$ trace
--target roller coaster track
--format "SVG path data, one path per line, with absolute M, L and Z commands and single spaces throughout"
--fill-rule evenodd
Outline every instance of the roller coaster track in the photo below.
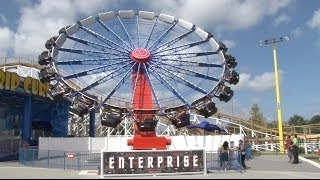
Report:
M 278 134 L 278 130 L 274 129 L 272 129 L 262 126 L 258 124 L 254 124 L 252 121 L 244 119 L 238 117 L 232 116 L 218 112 L 213 116 L 216 116 L 218 118 L 222 118 L 227 119 L 232 122 L 242 125 L 249 128 L 250 126 L 251 128 L 252 129 L 257 130 L 265 132 L 269 132 L 271 134 Z
M 263 126 L 257 124 L 253 124 L 248 120 L 247 120 L 221 113 L 218 113 L 213 116 L 205 119 L 224 128 L 228 130 L 230 134 L 243 134 L 246 138 L 246 140 L 266 139 L 267 140 L 273 139 L 276 140 L 279 132 L 275 129 L 267 128 Z M 130 117 L 126 117 L 119 125 L 119 127 L 114 128 L 110 128 L 100 125 L 99 118 L 100 118 L 98 114 L 95 115 L 97 120 L 96 125 L 96 136 L 103 136 L 119 134 L 124 135 L 131 135 L 132 129 L 132 125 Z M 201 134 L 201 129 L 199 132 L 195 131 L 191 131 L 186 128 L 181 128 L 177 129 L 172 125 L 168 122 L 166 118 L 159 118 L 159 122 L 157 134 L 160 135 L 169 135 L 167 136 L 176 135 L 180 135 Z M 82 118 L 75 116 L 70 116 L 69 122 L 72 124 L 70 127 L 71 128 L 69 132 L 72 132 L 80 136 L 87 136 L 89 132 L 89 116 L 85 116 Z M 198 123 L 205 118 L 201 116 L 196 114 L 191 114 L 191 123 Z M 82 131 L 80 134 L 78 130 Z
M 241 126 L 247 130 L 247 131 L 251 131 L 252 133 L 256 132 L 260 132 L 260 134 L 264 134 L 266 140 L 270 140 L 270 137 L 276 137 L 280 134 L 277 128 L 269 128 L 258 124 L 254 124 L 253 121 L 232 116 L 222 113 L 219 112 L 214 115 L 218 118 L 226 119 L 229 121 Z M 316 124 L 300 125 L 299 126 L 295 125 L 295 126 L 284 125 L 283 127 L 283 131 L 284 135 L 289 135 L 296 134 L 301 137 L 309 137 L 311 138 L 320 136 L 320 134 L 316 134 L 312 133 L 311 129 L 320 129 L 320 123 Z M 263 140 L 263 137 L 257 137 L 261 140 Z M 298 132 L 299 129 L 303 131 L 304 132 Z M 252 138 L 248 138 L 249 141 Z M 254 135 L 252 135 L 253 139 Z
M 42 67 L 39 65 L 26 62 L 14 62 L 12 63 L 0 64 L 0 68 L 3 67 L 7 67 L 22 66 L 32 68 L 40 69 Z
M 22 71 L 21 67 L 25 67 L 29 69 L 29 71 L 39 73 L 41 66 L 32 62 L 22 62 L 19 60 L 14 60 L 13 62 L 4 64 L 0 64 L 0 69 L 6 70 L 11 69 L 15 69 L 16 72 L 24 72 L 22 77 L 31 76 L 35 78 L 39 79 L 38 74 L 36 75 L 28 75 L 28 73 L 25 69 L 23 70 Z M 68 85 L 69 85 L 74 89 L 80 89 L 80 86 L 75 83 L 75 82 L 68 80 L 67 81 Z M 63 72 L 62 73 L 63 75 Z

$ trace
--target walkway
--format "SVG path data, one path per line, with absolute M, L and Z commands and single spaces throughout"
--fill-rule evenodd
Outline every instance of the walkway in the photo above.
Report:
M 215 179 L 284 179 L 318 179 L 320 176 L 320 164 L 310 164 L 308 160 L 300 157 L 300 164 L 290 164 L 287 162 L 288 158 L 284 155 L 263 155 L 261 156 L 255 156 L 255 158 L 246 162 L 248 169 L 241 173 L 233 171 L 227 172 L 215 172 L 206 174 L 188 175 L 170 175 L 152 176 L 150 175 L 136 176 L 106 177 L 109 179 L 131 179 L 135 178 L 144 179 Z M 53 179 L 97 179 L 102 178 L 96 174 L 96 171 L 87 171 L 65 170 L 57 169 L 35 168 L 22 166 L 15 162 L 0 162 L 0 173 L 2 179 Z

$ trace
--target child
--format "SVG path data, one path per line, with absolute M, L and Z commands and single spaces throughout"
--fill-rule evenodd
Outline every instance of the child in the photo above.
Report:
M 221 168 L 222 166 L 221 172 L 224 168 L 225 173 L 227 171 L 229 152 L 229 146 L 227 141 L 224 141 L 224 142 L 220 149 L 220 156 Z

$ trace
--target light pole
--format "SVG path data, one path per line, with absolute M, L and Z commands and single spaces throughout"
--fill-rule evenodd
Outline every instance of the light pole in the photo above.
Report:
M 277 108 L 278 126 L 279 135 L 280 147 L 280 153 L 284 153 L 284 149 L 282 123 L 281 102 L 280 104 L 280 91 L 279 84 L 278 69 L 276 53 L 276 45 L 274 45 L 278 42 L 288 41 L 289 39 L 289 37 L 281 37 L 277 39 L 275 38 L 264 40 L 259 41 L 260 45 L 263 45 L 272 44 L 274 61 L 275 82 L 276 94 Z

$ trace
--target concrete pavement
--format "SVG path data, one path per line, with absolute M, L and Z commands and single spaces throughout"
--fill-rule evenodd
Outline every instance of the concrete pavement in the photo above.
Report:
M 263 155 L 259 156 L 255 156 L 253 160 L 246 161 L 248 168 L 241 173 L 236 171 L 218 172 L 212 172 L 205 174 L 181 175 L 141 175 L 137 176 L 133 175 L 127 176 L 110 176 L 104 177 L 110 179 L 180 179 L 243 179 L 318 179 L 320 176 L 320 165 L 316 163 L 313 163 L 301 157 L 299 158 L 300 162 L 299 164 L 291 164 L 287 162 L 288 160 L 287 156 L 283 155 Z M 0 169 L 1 179 L 14 179 L 18 178 L 22 179 L 100 179 L 100 177 L 95 170 L 81 170 L 83 171 L 56 169 L 40 168 L 26 167 L 21 165 L 16 162 L 0 162 Z

